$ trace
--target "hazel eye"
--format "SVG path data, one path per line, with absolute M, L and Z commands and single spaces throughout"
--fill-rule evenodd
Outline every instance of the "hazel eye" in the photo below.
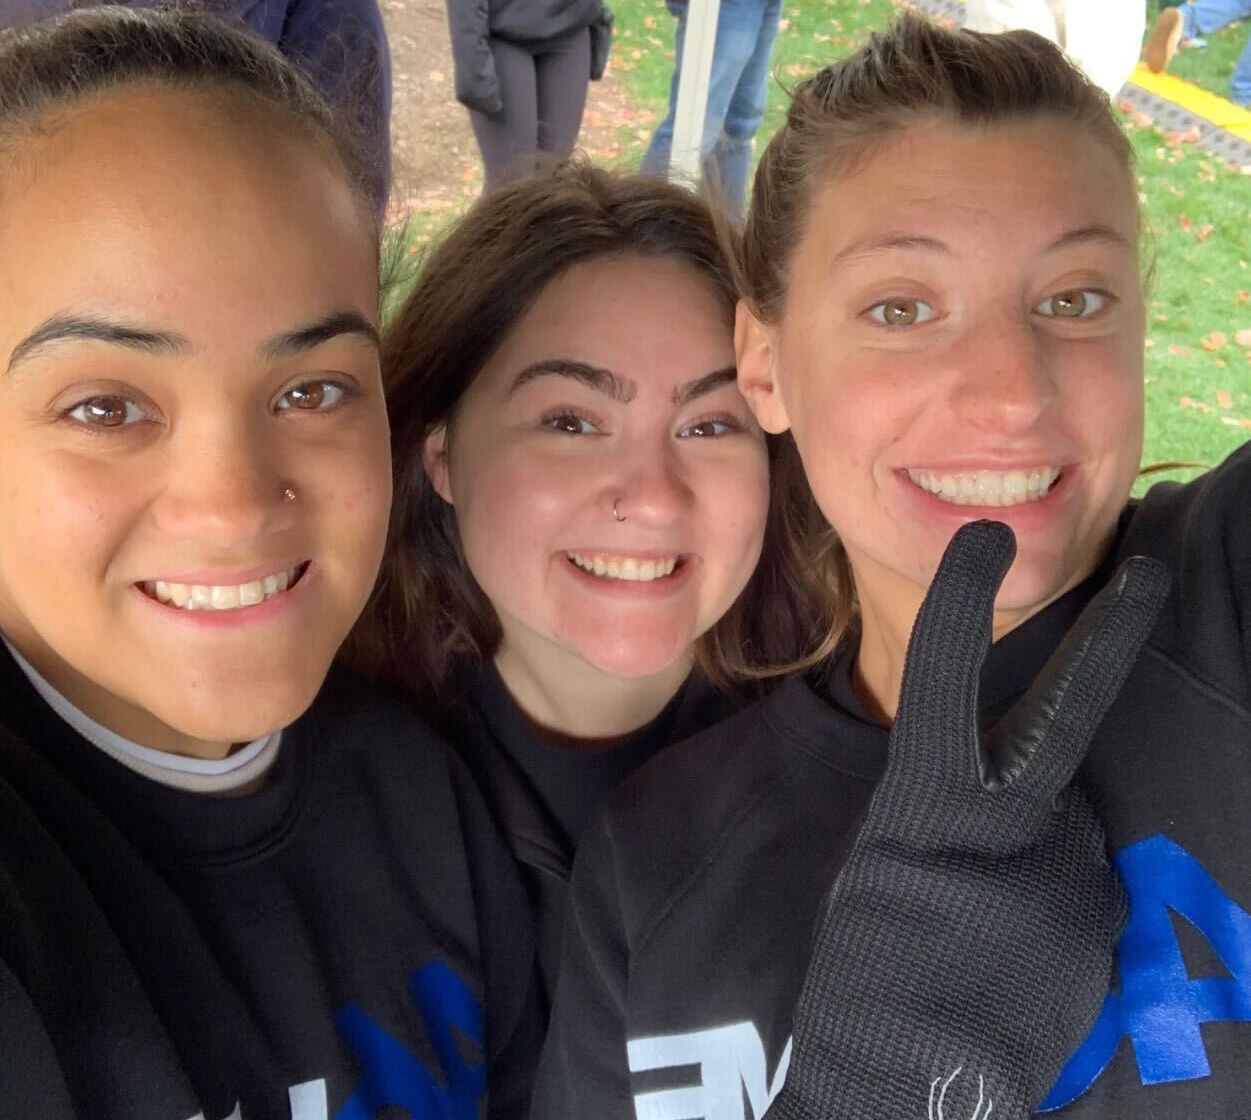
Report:
M 1043 301 L 1033 309 L 1038 313 L 1050 317 L 1074 319 L 1088 317 L 1097 313 L 1107 306 L 1110 297 L 1105 293 L 1094 290 L 1083 290 L 1075 289 L 1061 292 Z
M 302 383 L 288 390 L 280 399 L 277 406 L 281 410 L 325 411 L 340 403 L 347 394 L 345 387 L 334 382 L 317 380 Z
M 66 414 L 72 419 L 86 426 L 106 429 L 122 427 L 147 418 L 147 414 L 134 402 L 120 395 L 115 394 L 92 397 L 71 408 Z
M 908 298 L 892 298 L 874 305 L 868 309 L 869 316 L 876 321 L 888 327 L 906 327 L 929 321 L 934 318 L 934 309 L 924 301 Z

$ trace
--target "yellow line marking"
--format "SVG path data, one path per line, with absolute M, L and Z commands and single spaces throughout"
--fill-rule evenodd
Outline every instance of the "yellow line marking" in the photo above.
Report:
M 1236 133 L 1245 128 L 1251 128 L 1251 112 L 1221 97 L 1180 78 L 1166 73 L 1154 74 L 1140 62 L 1129 80 L 1144 90 L 1173 103 L 1212 124 Z
M 1234 104 L 1227 99 L 1203 89 L 1192 83 L 1167 73 L 1155 74 L 1140 62 L 1129 79 L 1135 85 L 1180 107 L 1216 126 L 1226 130 L 1242 139 L 1251 141 L 1251 111 Z M 967 4 L 967 0 L 958 1 Z

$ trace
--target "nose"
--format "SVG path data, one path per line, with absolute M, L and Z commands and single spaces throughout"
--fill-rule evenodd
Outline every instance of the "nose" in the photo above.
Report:
M 673 454 L 661 451 L 651 455 L 637 454 L 623 465 L 603 494 L 603 503 L 610 517 L 619 522 L 630 521 L 653 528 L 664 528 L 681 519 L 689 510 L 693 500 L 693 493 Z
M 1015 319 L 971 333 L 954 354 L 956 377 L 951 397 L 952 409 L 960 421 L 973 427 L 995 432 L 1010 433 L 1028 430 L 1055 400 L 1055 387 L 1044 352 L 1045 344 L 1026 321 Z
M 159 529 L 168 537 L 186 540 L 220 551 L 244 548 L 293 524 L 297 503 L 287 498 L 287 492 L 296 493 L 295 483 L 281 469 L 279 458 L 262 433 L 239 421 L 189 426 L 168 444 L 164 466 L 165 479 L 155 506 Z

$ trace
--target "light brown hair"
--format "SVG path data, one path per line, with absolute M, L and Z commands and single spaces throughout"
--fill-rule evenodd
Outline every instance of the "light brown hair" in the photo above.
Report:
M 348 659 L 367 672 L 402 686 L 430 714 L 437 716 L 444 687 L 460 660 L 488 661 L 498 649 L 502 634 L 496 613 L 465 563 L 454 509 L 435 492 L 422 467 L 422 450 L 428 435 L 453 422 L 465 391 L 548 285 L 579 263 L 639 255 L 676 262 L 710 285 L 722 304 L 728 338 L 737 297 L 724 231 L 711 208 L 691 192 L 653 178 L 608 172 L 576 159 L 545 174 L 510 185 L 480 200 L 430 254 L 410 295 L 384 333 L 383 370 L 392 427 L 394 503 L 390 538 L 377 590 L 345 651 Z M 815 510 L 789 436 L 768 441 L 774 473 L 765 548 L 750 586 L 722 620 L 697 643 L 697 662 L 714 683 L 730 691 L 760 676 L 765 667 L 793 660 L 824 633 L 830 619 L 820 604 L 821 589 L 806 582 L 803 558 L 794 546 Z M 799 491 L 785 488 L 798 479 Z
M 1033 32 L 1017 31 L 995 35 L 945 29 L 919 16 L 906 13 L 847 58 L 817 73 L 794 88 L 786 121 L 768 144 L 755 174 L 752 201 L 736 261 L 737 283 L 756 319 L 777 324 L 785 310 L 791 263 L 807 225 L 809 211 L 820 186 L 863 165 L 885 144 L 911 126 L 936 121 L 977 129 L 1045 120 L 1062 121 L 1087 132 L 1107 148 L 1132 180 L 1133 150 L 1111 111 L 1107 95 L 1087 79 L 1054 44 Z M 855 587 L 846 553 L 829 525 L 815 526 L 805 551 L 823 574 L 818 576 L 833 598 L 832 625 L 810 661 L 830 654 L 856 616 Z

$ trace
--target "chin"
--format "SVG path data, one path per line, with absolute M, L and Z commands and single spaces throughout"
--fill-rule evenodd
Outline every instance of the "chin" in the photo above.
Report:
M 1030 615 L 1055 599 L 1079 581 L 1072 578 L 1072 573 L 1064 572 L 1054 557 L 1039 558 L 1019 557 L 1010 570 L 1001 587 L 995 601 L 995 611 L 1019 613 Z
M 690 646 L 688 641 L 657 642 L 654 635 L 649 635 L 634 642 L 626 641 L 598 647 L 588 645 L 579 650 L 579 655 L 590 665 L 605 675 L 628 680 L 645 679 L 665 672 L 686 659 Z
M 320 687 L 322 678 L 297 685 L 289 682 L 277 690 L 260 681 L 249 689 L 207 689 L 206 704 L 155 705 L 148 709 L 152 715 L 180 734 L 203 742 L 216 743 L 246 743 L 288 726 L 308 710 Z

